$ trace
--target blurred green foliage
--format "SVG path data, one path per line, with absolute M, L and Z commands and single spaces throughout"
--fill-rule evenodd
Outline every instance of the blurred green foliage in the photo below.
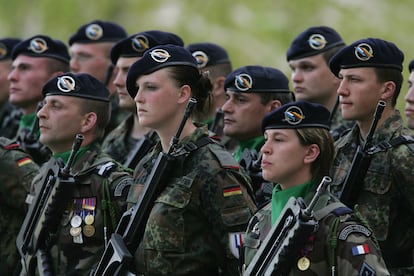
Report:
M 71 0 L 0 0 L 0 35 L 26 38 L 41 33 L 67 42 L 70 35 L 81 25 L 95 19 L 109 20 L 119 23 L 131 34 L 146 30 L 155 29 L 170 31 L 180 35 L 186 43 L 208 41 L 220 44 L 228 50 L 235 68 L 249 64 L 258 64 L 279 68 L 289 76 L 290 72 L 285 59 L 285 52 L 294 37 L 309 26 L 327 25 L 336 29 L 348 43 L 364 37 L 377 37 L 392 41 L 398 45 L 405 54 L 404 77 L 408 78 L 407 66 L 410 59 L 414 58 L 414 50 L 411 46 L 412 10 L 414 3 L 410 0 L 393 1 L 389 0 L 244 0 L 237 1 L 211 0 L 103 0 L 97 1 Z M 402 111 L 407 87 L 405 82 L 397 107 Z

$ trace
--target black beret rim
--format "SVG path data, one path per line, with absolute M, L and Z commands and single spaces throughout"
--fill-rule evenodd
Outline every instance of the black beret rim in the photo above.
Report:
M 92 100 L 104 102 L 110 102 L 110 100 L 109 99 L 105 99 L 97 97 L 90 96 L 82 94 L 82 95 L 77 94 L 73 93 L 62 94 L 62 92 L 54 91 L 46 91 L 48 92 L 44 92 L 43 94 L 45 97 L 50 95 L 64 96 L 71 97 L 75 97 L 83 99 L 87 99 Z
M 70 63 L 70 60 L 68 59 L 66 59 L 60 56 L 48 54 L 43 54 L 41 55 L 37 54 L 33 54 L 23 51 L 19 51 L 21 52 L 14 52 L 12 58 L 13 60 L 17 58 L 18 55 L 23 55 L 32 57 L 37 58 L 49 58 L 56 59 L 65 63 L 68 64 Z
M 233 86 L 226 88 L 226 90 L 234 92 L 247 93 L 292 93 L 292 91 L 284 89 L 248 89 L 243 91 L 238 89 Z
M 300 59 L 303 58 L 317 55 L 325 52 L 335 47 L 340 46 L 344 46 L 346 45 L 344 41 L 338 41 L 340 42 L 333 43 L 328 46 L 323 48 L 324 49 L 316 50 L 311 52 L 307 52 L 299 55 L 290 55 L 288 58 L 287 56 L 287 61 Z
M 400 72 L 402 72 L 402 67 L 400 66 L 389 64 L 366 63 L 365 63 L 361 63 L 357 64 L 347 65 L 343 65 L 337 66 L 339 65 L 334 65 L 330 66 L 331 70 L 334 75 L 338 77 L 339 75 L 339 71 L 342 69 L 361 68 L 363 67 L 368 68 L 386 68 L 398 70 Z
M 294 129 L 313 128 L 321 128 L 325 129 L 329 131 L 330 129 L 331 128 L 324 124 L 307 124 L 303 125 L 295 125 L 287 126 L 289 125 L 279 126 L 275 126 L 269 125 L 263 128 L 262 126 L 262 133 L 266 132 L 265 131 L 265 130 L 272 129 Z
M 139 54 L 139 53 L 135 54 L 120 54 L 114 55 L 112 56 L 111 54 L 111 60 L 113 65 L 117 65 L 116 64 L 119 59 L 119 58 L 123 57 L 124 58 L 132 58 L 136 57 L 134 58 L 142 57 L 143 55 L 143 53 Z

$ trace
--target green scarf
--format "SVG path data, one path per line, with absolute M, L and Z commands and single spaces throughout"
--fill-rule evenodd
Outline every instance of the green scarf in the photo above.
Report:
M 239 141 L 239 145 L 237 149 L 234 154 L 234 158 L 239 162 L 241 158 L 243 152 L 246 148 L 251 150 L 254 149 L 256 149 L 258 153 L 264 143 L 264 136 L 260 136 L 246 141 Z

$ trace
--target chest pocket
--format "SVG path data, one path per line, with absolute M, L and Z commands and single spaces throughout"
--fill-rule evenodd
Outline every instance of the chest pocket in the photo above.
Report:
M 176 178 L 171 181 L 157 199 L 156 199 L 148 220 L 144 237 L 143 242 L 145 249 L 154 249 L 158 251 L 165 251 L 184 252 L 185 222 L 185 211 L 191 199 L 191 187 L 193 183 L 193 179 L 183 176 L 185 177 Z

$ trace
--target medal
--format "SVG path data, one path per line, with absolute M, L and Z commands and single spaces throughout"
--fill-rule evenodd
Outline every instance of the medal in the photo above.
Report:
M 91 225 L 85 225 L 83 228 L 83 234 L 87 237 L 92 237 L 95 233 L 95 227 Z
M 304 271 L 308 269 L 309 269 L 310 265 L 310 260 L 305 256 L 304 256 L 300 258 L 297 263 L 297 266 L 299 270 Z
M 71 222 L 70 222 L 72 227 L 75 228 L 79 227 L 82 223 L 82 218 L 78 215 L 74 215 L 71 220 Z
M 70 235 L 74 237 L 75 237 L 81 234 L 81 229 L 82 231 L 81 227 L 72 227 L 70 230 Z
M 81 233 L 78 235 L 73 237 L 73 242 L 77 244 L 83 244 L 83 238 Z
M 86 225 L 90 225 L 93 224 L 94 220 L 94 216 L 91 214 L 89 214 L 85 216 L 84 220 Z

